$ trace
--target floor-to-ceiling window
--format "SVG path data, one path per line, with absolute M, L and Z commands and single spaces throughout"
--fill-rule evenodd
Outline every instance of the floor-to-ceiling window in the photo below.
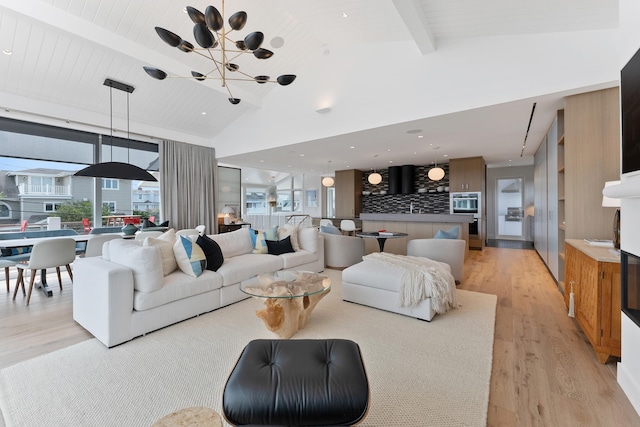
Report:
M 26 219 L 30 223 L 41 223 L 53 215 L 67 218 L 88 217 L 100 221 L 100 216 L 106 211 L 112 213 L 135 214 L 132 202 L 132 189 L 139 186 L 139 182 L 109 179 L 105 180 L 72 176 L 75 172 L 93 163 L 95 159 L 110 160 L 132 163 L 150 171 L 157 171 L 158 146 L 154 143 L 102 136 L 98 134 L 4 118 L 0 118 L 0 194 L 1 203 L 6 206 L 0 219 L 0 225 L 10 226 Z M 101 156 L 95 155 L 99 146 L 103 146 Z M 96 204 L 96 194 L 100 198 Z

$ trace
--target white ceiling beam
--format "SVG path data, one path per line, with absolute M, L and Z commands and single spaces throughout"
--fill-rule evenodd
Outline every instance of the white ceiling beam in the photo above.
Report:
M 42 1 L 36 0 L 25 1 L 5 0 L 0 0 L 0 9 L 6 9 L 20 15 L 22 18 L 33 21 L 71 35 L 79 39 L 88 41 L 119 54 L 127 56 L 131 60 L 139 61 L 174 75 L 183 76 L 191 76 L 190 68 L 179 61 L 156 52 L 151 49 L 98 26 Z M 242 101 L 259 107 L 262 101 L 256 96 L 246 91 L 234 88 L 234 96 L 242 99 Z M 189 78 L 192 82 L 228 96 L 227 90 L 215 81 L 202 82 Z
M 435 39 L 431 31 L 429 25 L 418 0 L 392 0 L 395 7 L 413 38 L 417 46 L 423 55 L 430 53 L 436 50 L 436 46 Z

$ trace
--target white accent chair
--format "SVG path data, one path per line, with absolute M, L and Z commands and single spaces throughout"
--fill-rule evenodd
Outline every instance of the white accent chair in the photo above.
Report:
M 457 284 L 462 281 L 464 272 L 464 262 L 466 241 L 461 239 L 414 239 L 407 242 L 407 255 L 411 256 L 424 257 L 437 261 L 444 262 L 450 265 L 451 272 Z
M 73 239 L 65 238 L 53 238 L 55 239 L 44 240 L 35 244 L 30 254 L 29 262 L 26 264 L 17 264 L 18 272 L 18 276 L 13 296 L 13 300 L 15 300 L 18 289 L 21 285 L 24 294 L 25 293 L 24 280 L 24 270 L 31 270 L 30 284 L 27 296 L 26 305 L 29 305 L 31 295 L 36 275 L 39 270 L 50 268 L 56 268 L 60 289 L 62 291 L 62 282 L 60 274 L 60 266 L 65 266 L 72 281 L 73 281 L 73 276 L 70 265 L 76 259 L 76 244 Z
M 341 235 L 337 234 L 321 233 L 324 238 L 324 254 L 325 266 L 330 268 L 339 269 L 345 268 L 360 262 L 365 254 L 365 243 L 363 238 Z
M 121 238 L 121 236 L 117 234 L 105 234 L 101 235 L 96 235 L 90 238 L 87 242 L 84 257 L 102 256 L 102 252 L 103 244 L 108 241 Z
M 341 220 L 340 226 L 340 230 L 343 232 L 347 232 L 349 235 L 357 230 L 355 223 L 353 220 Z

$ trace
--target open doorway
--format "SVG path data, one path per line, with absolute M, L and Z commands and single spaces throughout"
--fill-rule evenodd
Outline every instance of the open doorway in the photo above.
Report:
M 496 228 L 497 232 L 496 238 L 501 239 L 524 240 L 524 230 L 523 187 L 524 177 L 516 177 L 514 178 L 498 178 L 496 181 L 496 205 L 495 209 L 496 213 Z

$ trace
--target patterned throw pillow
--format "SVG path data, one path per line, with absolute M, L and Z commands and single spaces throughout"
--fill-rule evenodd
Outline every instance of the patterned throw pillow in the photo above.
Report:
M 254 249 L 251 253 L 258 254 L 268 254 L 268 248 L 265 240 L 277 240 L 278 236 L 278 226 L 275 226 L 270 229 L 266 230 L 257 230 L 251 229 L 250 232 Z
M 206 268 L 206 257 L 201 247 L 195 242 L 184 236 L 180 235 L 173 247 L 174 253 L 178 266 L 184 273 L 194 277 L 200 276 Z

